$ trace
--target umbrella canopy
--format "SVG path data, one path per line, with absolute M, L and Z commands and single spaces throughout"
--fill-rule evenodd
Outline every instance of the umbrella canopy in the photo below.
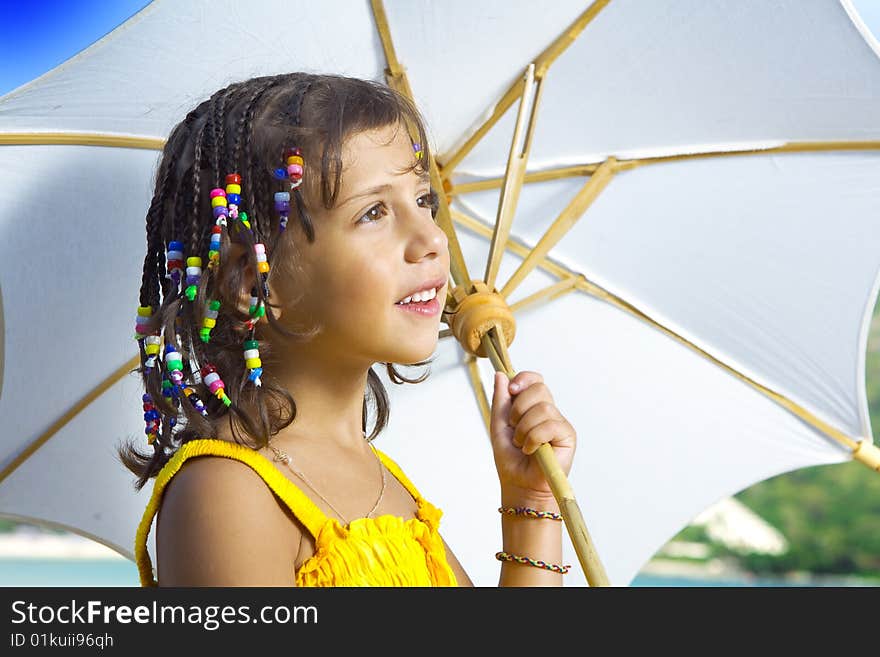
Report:
M 875 228 L 880 192 L 880 49 L 846 1 L 763 3 L 558 1 L 535 11 L 534 2 L 258 2 L 176 2 L 157 0 L 94 45 L 42 77 L 0 99 L 0 232 L 0 290 L 3 312 L 0 467 L 0 514 L 69 528 L 132 557 L 135 529 L 151 491 L 133 492 L 132 477 L 114 457 L 118 439 L 143 432 L 140 389 L 131 329 L 144 249 L 143 220 L 163 139 L 186 112 L 215 90 L 241 78 L 299 70 L 385 80 L 410 91 L 426 117 L 447 195 L 454 274 L 491 281 L 513 310 L 516 331 L 505 339 L 515 368 L 541 371 L 581 440 L 570 479 L 610 582 L 625 585 L 661 545 L 710 504 L 763 479 L 797 468 L 871 454 L 871 431 L 863 383 L 867 326 L 880 284 L 880 232 Z M 380 441 L 427 497 L 446 511 L 444 536 L 478 586 L 497 583 L 498 488 L 484 422 L 494 364 L 472 355 L 444 331 L 428 382 L 417 386 L 393 386 L 381 372 L 391 399 L 391 420 Z M 423 408 L 446 408 L 444 423 L 425 427 Z M 566 584 L 586 584 L 584 573 L 570 572 Z

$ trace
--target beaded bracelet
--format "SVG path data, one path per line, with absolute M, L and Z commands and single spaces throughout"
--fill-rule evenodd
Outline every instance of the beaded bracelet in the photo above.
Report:
M 514 515 L 522 515 L 534 518 L 543 519 L 547 519 L 559 521 L 563 520 L 562 516 L 556 513 L 545 511 L 540 511 L 526 507 L 499 507 L 498 512 Z
M 500 561 L 513 561 L 524 565 L 528 565 L 563 574 L 567 573 L 571 567 L 570 565 L 559 566 L 561 565 L 547 563 L 541 560 L 537 560 L 501 551 L 495 554 L 495 558 Z

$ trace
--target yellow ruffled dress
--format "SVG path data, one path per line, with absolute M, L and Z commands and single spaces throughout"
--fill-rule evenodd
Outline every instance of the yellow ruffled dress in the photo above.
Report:
M 187 459 L 204 455 L 222 456 L 240 461 L 251 467 L 286 505 L 315 539 L 316 552 L 296 571 L 296 586 L 457 586 L 456 579 L 446 559 L 445 547 L 439 533 L 439 523 L 442 512 L 421 496 L 396 463 L 379 450 L 375 450 L 384 465 L 408 491 L 417 503 L 417 516 L 407 520 L 391 515 L 357 519 L 344 526 L 338 521 L 325 515 L 299 488 L 260 453 L 245 446 L 218 439 L 207 438 L 194 440 L 182 445 L 158 474 L 153 491 L 137 531 L 135 541 L 135 556 L 142 587 L 158 586 L 147 547 L 147 538 L 165 487 Z

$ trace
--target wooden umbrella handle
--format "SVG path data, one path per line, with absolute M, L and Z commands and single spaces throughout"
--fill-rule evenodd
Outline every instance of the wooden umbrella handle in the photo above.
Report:
M 593 587 L 610 585 L 607 575 L 596 551 L 570 484 L 560 465 L 550 444 L 546 443 L 539 447 L 535 454 L 559 506 L 566 527 L 589 585 Z
M 586 578 L 591 587 L 606 587 L 611 585 L 596 551 L 570 484 L 558 461 L 550 443 L 545 443 L 536 451 L 535 455 L 558 504 L 567 530 Z M 503 342 L 498 343 L 498 338 L 503 335 L 502 331 L 493 328 L 482 336 L 482 341 L 496 371 L 504 371 L 510 379 L 515 375 Z

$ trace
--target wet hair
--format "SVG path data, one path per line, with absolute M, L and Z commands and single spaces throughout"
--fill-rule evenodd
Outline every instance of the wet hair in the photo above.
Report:
M 160 429 L 147 454 L 137 450 L 143 439 L 118 446 L 118 458 L 136 477 L 136 491 L 156 476 L 181 445 L 196 438 L 214 436 L 219 422 L 227 420 L 235 442 L 259 449 L 296 418 L 296 404 L 291 394 L 272 379 L 272 354 L 268 341 L 258 345 L 265 368 L 260 387 L 249 384 L 242 346 L 249 314 L 240 309 L 246 266 L 258 271 L 254 242 L 263 242 L 274 278 L 296 266 L 292 225 L 282 232 L 274 205 L 274 192 L 288 191 L 289 183 L 275 177 L 275 169 L 283 167 L 286 148 L 300 147 L 306 172 L 302 186 L 291 193 L 289 222 L 297 221 L 310 243 L 315 241 L 314 224 L 308 213 L 306 197 L 332 210 L 338 198 L 343 166 L 342 151 L 346 139 L 361 132 L 392 126 L 405 127 L 424 155 L 414 161 L 413 170 L 423 174 L 431 159 L 424 121 L 413 103 L 384 84 L 343 76 L 294 73 L 249 79 L 223 88 L 189 112 L 169 135 L 156 171 L 154 192 L 146 214 L 146 247 L 139 305 L 153 308 L 146 332 L 163 331 L 165 345 L 172 344 L 182 357 L 184 384 L 193 388 L 208 410 L 204 417 L 182 393 L 177 404 L 163 394 L 162 359 L 147 371 L 144 341 L 140 339 L 141 364 L 137 371 L 160 414 Z M 238 222 L 229 218 L 221 239 L 219 267 L 204 267 L 194 301 L 189 301 L 166 274 L 166 251 L 171 240 L 182 241 L 184 256 L 206 256 L 214 223 L 209 191 L 224 186 L 226 173 L 241 174 L 241 209 L 247 213 L 253 232 L 237 229 Z M 375 405 L 376 421 L 368 437 L 371 441 L 385 428 L 389 415 L 389 399 L 379 376 L 369 368 L 361 421 L 366 434 L 369 404 Z M 201 384 L 197 369 L 206 363 L 214 364 L 232 403 L 228 407 Z M 307 340 L 316 330 L 295 333 L 279 325 L 271 309 L 282 305 L 272 302 L 259 284 L 253 289 L 265 305 L 270 329 L 292 340 Z M 208 343 L 202 341 L 199 334 L 208 300 L 222 302 Z M 385 363 L 390 381 L 396 384 L 424 382 L 430 368 L 417 378 L 406 378 L 390 363 Z M 405 366 L 431 365 L 429 360 Z

